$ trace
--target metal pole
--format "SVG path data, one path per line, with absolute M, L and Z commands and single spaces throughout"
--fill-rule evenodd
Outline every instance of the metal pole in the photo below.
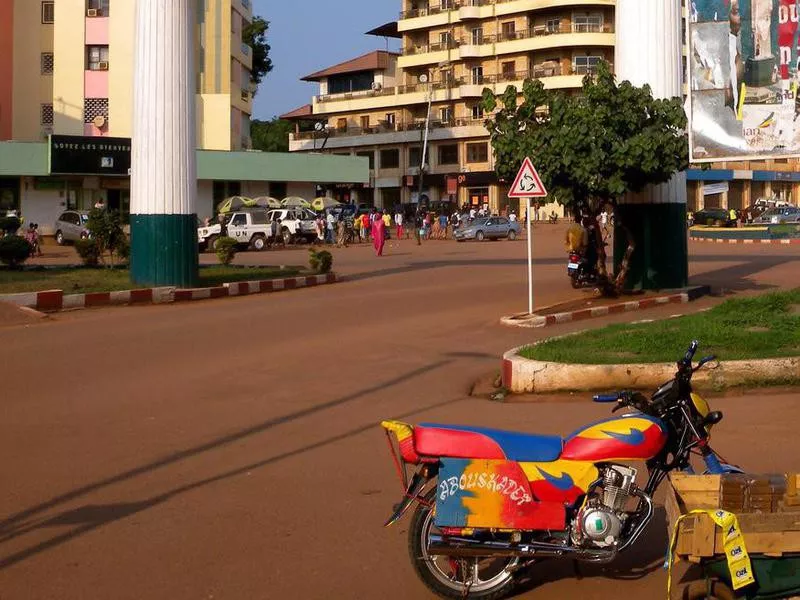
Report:
M 533 314 L 533 277 L 532 254 L 532 248 L 533 242 L 532 237 L 531 198 L 527 198 L 527 208 L 526 212 L 527 228 L 527 239 L 528 261 L 528 300 L 529 314 Z
M 423 139 L 423 143 L 419 173 L 419 179 L 417 205 L 418 211 L 421 204 L 421 199 L 423 188 L 423 178 L 427 151 L 428 137 L 432 99 L 431 88 L 431 82 L 429 82 L 427 95 L 428 102 Z

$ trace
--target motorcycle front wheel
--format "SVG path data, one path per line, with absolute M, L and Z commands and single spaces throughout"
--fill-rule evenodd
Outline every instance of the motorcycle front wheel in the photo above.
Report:
M 512 591 L 516 582 L 514 572 L 519 562 L 519 558 L 507 557 L 481 557 L 459 558 L 444 556 L 433 556 L 428 554 L 430 535 L 440 533 L 434 522 L 436 487 L 426 494 L 425 499 L 430 505 L 419 504 L 414 512 L 409 530 L 408 547 L 413 568 L 426 587 L 441 597 L 449 599 L 497 600 L 506 596 Z

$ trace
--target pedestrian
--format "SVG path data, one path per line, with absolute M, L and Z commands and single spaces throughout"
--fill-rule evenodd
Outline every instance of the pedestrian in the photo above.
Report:
M 325 240 L 325 231 L 326 225 L 325 220 L 322 213 L 318 213 L 315 222 L 316 233 L 317 235 L 316 239 L 316 243 L 324 244 Z
M 220 226 L 220 237 L 227 237 L 227 220 L 225 214 L 220 213 L 217 218 L 218 223 Z
M 326 219 L 326 242 L 330 244 L 334 243 L 335 239 L 335 234 L 334 232 L 335 228 L 336 220 L 332 212 L 328 211 Z
M 470 210 L 469 213 L 469 223 L 473 222 L 477 215 L 477 212 L 473 205 Z
M 404 224 L 403 213 L 398 209 L 394 217 L 396 228 L 396 236 L 398 240 L 401 239 L 404 233 Z
M 440 234 L 440 239 L 447 239 L 447 234 L 448 218 L 446 214 L 442 211 L 438 218 L 439 222 Z
M 429 240 L 430 234 L 432 227 L 432 221 L 430 213 L 426 212 L 423 219 L 423 230 L 422 235 L 424 239 Z
M 283 239 L 281 233 L 281 221 L 277 213 L 273 215 L 273 219 L 270 225 L 270 230 L 271 236 L 270 240 L 272 245 L 276 245 L 280 242 L 283 245 Z
M 730 219 L 733 223 L 733 227 L 738 227 L 738 217 L 737 213 L 735 209 L 731 208 L 729 211 L 729 215 Z
M 370 233 L 370 225 L 371 225 L 368 213 L 363 213 L 360 217 L 356 217 L 361 219 L 361 229 L 362 237 L 364 241 L 368 241 Z
M 540 205 L 537 201 L 534 206 L 534 217 L 535 221 L 539 221 L 540 219 Z
M 385 243 L 385 239 L 386 227 L 382 215 L 377 215 L 372 224 L 372 229 L 373 245 L 377 256 L 382 256 Z
M 344 221 L 341 219 L 336 220 L 336 243 L 337 247 L 347 247 L 346 234 L 346 229 Z
M 603 235 L 603 240 L 605 241 L 609 234 L 608 221 L 608 213 L 604 209 L 598 217 L 598 222 Z
M 361 219 L 356 214 L 353 220 L 354 241 L 360 241 L 361 235 Z
M 421 245 L 421 240 L 424 232 L 423 231 L 424 221 L 422 213 L 418 207 L 415 213 L 414 222 L 414 229 L 417 245 Z
M 516 213 L 512 210 L 511 210 L 508 216 L 510 222 L 514 223 L 517 222 L 517 217 Z

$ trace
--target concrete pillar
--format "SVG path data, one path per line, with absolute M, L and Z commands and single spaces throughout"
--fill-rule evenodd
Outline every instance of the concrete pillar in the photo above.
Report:
M 750 181 L 743 181 L 742 204 L 742 208 L 747 208 L 752 204 L 751 197 L 751 191 L 752 189 Z
M 131 188 L 131 236 L 132 240 L 131 275 L 134 282 L 140 284 L 190 286 L 196 282 L 198 270 L 198 251 L 196 239 L 196 198 L 197 192 L 194 44 L 195 10 L 197 0 L 138 0 L 136 10 L 136 32 L 134 64 L 134 101 Z
M 726 211 L 729 207 L 729 193 L 726 191 L 721 193 L 720 198 L 720 208 L 726 209 Z
M 686 203 L 687 185 L 685 173 L 679 173 L 667 184 L 649 187 L 637 194 L 629 194 L 618 203 L 617 212 L 618 220 L 633 233 L 637 248 L 632 260 L 626 287 L 636 289 L 683 288 L 688 282 L 688 249 L 686 231 Z M 649 84 L 655 98 L 681 97 L 682 43 L 681 23 L 682 19 L 681 0 L 616 0 L 616 29 L 615 70 L 618 81 L 628 80 L 638 86 Z M 625 235 L 620 232 L 615 238 L 615 264 L 619 262 L 626 246 Z
M 696 189 L 695 200 L 696 211 L 699 211 L 705 209 L 705 201 L 704 182 L 699 181 Z

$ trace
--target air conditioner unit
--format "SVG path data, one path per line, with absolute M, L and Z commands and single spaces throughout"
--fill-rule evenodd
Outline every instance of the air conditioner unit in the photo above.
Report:
M 105 71 L 109 69 L 109 63 L 107 62 L 100 62 L 98 63 L 97 64 L 97 70 Z
M 100 9 L 88 9 L 87 12 L 87 17 L 98 17 L 102 16 L 102 10 Z

